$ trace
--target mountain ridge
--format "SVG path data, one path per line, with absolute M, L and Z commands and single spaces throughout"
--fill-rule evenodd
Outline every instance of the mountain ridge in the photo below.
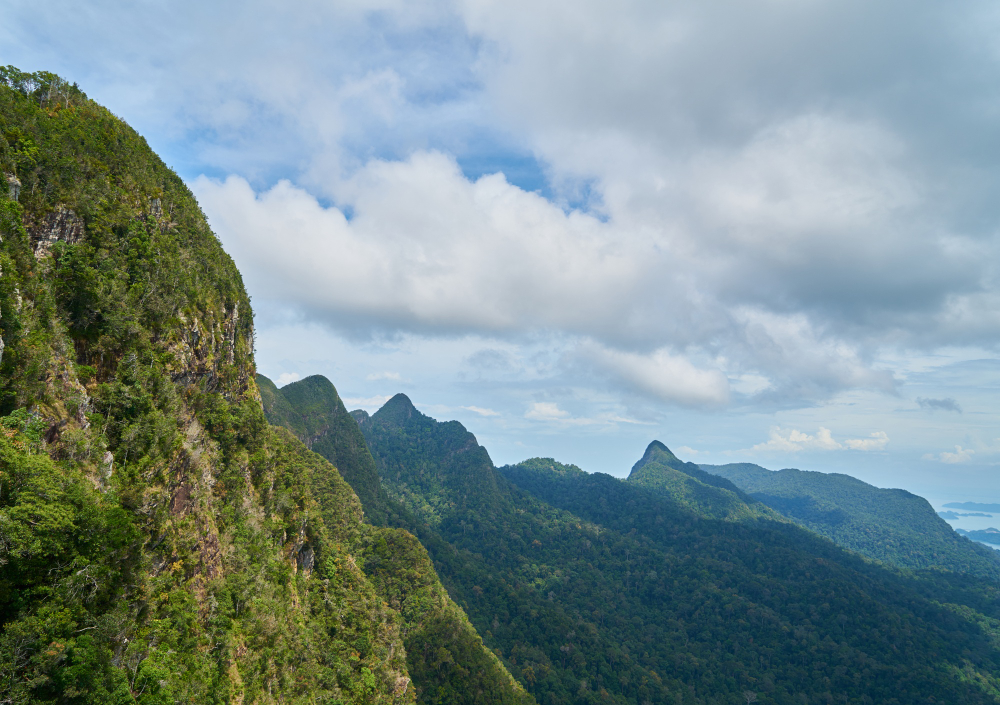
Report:
M 780 520 L 780 516 L 762 503 L 750 497 L 727 479 L 709 474 L 696 465 L 682 461 L 662 442 L 654 440 L 648 446 L 641 459 L 635 463 L 625 481 L 654 490 L 711 518 L 723 518 L 733 521 L 744 521 L 760 518 Z
M 391 499 L 382 488 L 375 466 L 355 416 L 347 412 L 333 384 L 323 376 L 313 375 L 278 389 L 268 378 L 258 375 L 269 423 L 284 426 L 310 443 L 313 450 L 337 467 L 353 468 L 342 476 L 356 491 L 367 521 L 385 527 L 373 533 L 365 548 L 362 569 L 388 604 L 401 615 L 403 640 L 406 648 L 408 668 L 419 694 L 419 702 L 493 702 L 505 705 L 530 705 L 534 702 L 491 650 L 485 648 L 477 631 L 440 582 L 426 549 L 409 530 L 420 531 L 406 510 Z M 387 418 L 406 422 L 419 414 L 405 395 L 397 395 L 383 415 L 370 419 L 364 414 L 365 423 L 385 423 Z M 335 510 L 337 502 L 326 502 L 326 511 Z
M 843 644 L 809 664 L 825 670 L 841 692 L 923 703 L 923 692 L 958 693 L 970 702 L 989 695 L 961 684 L 964 662 L 938 662 L 949 638 L 966 639 L 983 658 L 997 658 L 980 630 L 995 617 L 995 587 L 976 581 L 969 590 L 947 582 L 915 581 L 871 563 L 794 524 L 736 489 L 694 466 L 689 474 L 668 466 L 677 459 L 657 443 L 630 482 L 542 459 L 496 470 L 462 424 L 435 421 L 415 411 L 402 415 L 395 409 L 361 424 L 388 494 L 404 497 L 416 521 L 413 531 L 427 547 L 445 585 L 510 670 L 540 700 L 573 702 L 631 701 L 670 702 L 677 697 L 708 703 L 721 693 L 739 694 L 744 689 L 763 691 L 782 703 L 809 692 L 821 698 L 813 679 L 773 667 L 751 655 L 764 648 L 780 664 L 800 663 L 807 644 Z M 681 489 L 639 483 L 644 473 L 668 472 Z M 868 664 L 862 681 L 837 680 L 834 663 L 852 673 L 859 662 Z M 715 638 L 758 645 L 746 653 L 737 646 L 719 653 Z M 889 641 L 874 625 L 908 625 Z M 835 594 L 838 606 L 825 616 L 815 613 L 816 605 L 828 605 Z M 936 603 L 941 600 L 962 605 L 958 613 Z M 717 675 L 735 669 L 743 675 L 734 680 Z M 715 623 L 729 609 L 742 616 Z M 789 644 L 787 634 L 815 635 Z M 477 498 L 467 496 L 478 487 L 489 488 Z M 691 657 L 706 668 L 688 668 Z
M 926 500 L 905 490 L 877 488 L 851 476 L 790 469 L 771 471 L 755 464 L 744 463 L 719 466 L 701 466 L 706 470 L 729 479 L 750 495 L 801 525 L 829 538 L 838 544 L 874 559 L 906 569 L 944 569 L 976 575 L 996 582 L 1000 580 L 1000 558 L 992 549 L 980 547 L 958 535 L 933 509 Z

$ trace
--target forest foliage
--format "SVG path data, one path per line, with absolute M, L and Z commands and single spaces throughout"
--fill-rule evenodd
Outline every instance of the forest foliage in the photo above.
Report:
M 960 536 L 939 516 L 925 499 L 901 489 L 881 489 L 844 474 L 812 472 L 793 469 L 771 471 L 755 464 L 740 463 L 717 466 L 701 465 L 702 470 L 728 480 L 752 497 L 801 525 L 831 539 L 839 545 L 885 563 L 913 570 L 939 569 L 971 574 L 994 581 L 1000 581 L 1000 554 Z
M 420 702 L 437 705 L 530 705 L 534 700 L 510 674 L 495 654 L 486 648 L 463 610 L 451 599 L 439 579 L 424 546 L 404 528 L 365 527 L 366 540 L 362 568 L 384 601 L 400 615 L 408 668 Z M 355 419 L 348 414 L 334 386 L 323 376 L 311 376 L 278 389 L 268 378 L 258 375 L 265 413 L 272 424 L 290 428 L 317 453 L 336 465 L 365 505 L 365 515 L 372 524 L 392 523 L 399 527 L 412 528 L 417 524 L 406 509 L 387 497 L 380 483 L 375 464 Z M 314 493 L 325 514 L 336 516 L 341 512 L 339 499 L 327 491 L 327 479 L 318 474 L 313 476 Z
M 405 396 L 397 395 L 373 416 L 358 415 L 387 492 L 418 520 L 413 530 L 427 548 L 446 587 L 507 666 L 543 704 L 607 702 L 698 703 L 730 702 L 749 691 L 770 702 L 997 702 L 1000 653 L 986 626 L 997 617 L 997 585 L 965 576 L 956 581 L 937 574 L 925 580 L 886 570 L 794 525 L 722 480 L 694 468 L 688 479 L 708 478 L 701 488 L 684 487 L 681 499 L 663 490 L 678 478 L 648 478 L 648 486 L 539 459 L 497 470 L 475 438 L 456 422 L 439 423 L 417 411 Z M 655 444 L 651 457 L 666 451 Z M 677 472 L 662 462 L 659 470 Z
M 333 466 L 286 430 L 268 425 L 255 379 L 252 311 L 239 273 L 220 245 L 186 186 L 124 122 L 51 73 L 28 74 L 9 67 L 0 70 L 0 381 L 0 703 L 408 703 L 418 699 L 406 662 L 410 624 L 378 591 L 410 588 L 409 563 L 392 562 L 380 550 L 383 531 L 364 522 L 361 502 Z M 453 637 L 456 668 L 475 668 L 461 660 L 478 639 L 470 628 Z M 376 555 L 381 568 L 375 581 L 363 569 Z M 442 632 L 441 623 L 426 623 L 427 634 Z M 440 595 L 414 583 L 417 594 Z M 427 561 L 415 569 L 433 575 Z M 438 651 L 420 658 L 444 658 Z

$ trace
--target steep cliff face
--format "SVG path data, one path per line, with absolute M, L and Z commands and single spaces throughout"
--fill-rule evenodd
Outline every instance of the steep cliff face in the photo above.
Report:
M 9 186 L 0 192 L 0 528 L 0 701 L 96 703 L 241 702 L 413 703 L 416 695 L 407 670 L 400 615 L 383 601 L 361 568 L 372 539 L 356 495 L 333 468 L 289 433 L 267 425 L 254 378 L 252 312 L 239 273 L 210 230 L 188 189 L 127 125 L 51 74 L 24 74 L 9 68 L 0 70 L 0 165 Z

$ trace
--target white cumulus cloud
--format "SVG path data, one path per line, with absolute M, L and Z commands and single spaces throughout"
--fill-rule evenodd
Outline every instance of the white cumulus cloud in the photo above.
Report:
M 888 444 L 889 440 L 888 435 L 882 431 L 876 431 L 871 434 L 869 438 L 861 439 L 846 439 L 842 444 L 847 448 L 854 450 L 868 451 L 877 450 L 884 450 Z
M 488 417 L 499 416 L 500 413 L 492 409 L 487 408 L 483 408 L 476 406 L 462 406 L 461 408 L 472 412 L 484 417 Z
M 343 398 L 346 407 L 350 410 L 360 408 L 370 412 L 376 411 L 388 401 L 391 397 L 388 395 L 374 395 L 369 397 L 357 397 Z
M 301 379 L 300 374 L 295 372 L 286 372 L 280 374 L 275 381 L 276 386 L 281 387 Z
M 768 441 L 753 446 L 752 450 L 761 451 L 794 452 L 815 450 L 826 451 L 843 450 L 847 449 L 852 450 L 867 451 L 884 450 L 889 441 L 888 435 L 882 431 L 873 432 L 868 439 L 846 439 L 842 442 L 834 439 L 831 430 L 820 426 L 815 434 L 810 434 L 794 429 L 783 429 L 779 427 L 773 427 L 770 432 Z
M 548 402 L 534 402 L 524 414 L 525 418 L 533 420 L 546 421 L 560 421 L 569 419 L 570 415 L 567 411 L 560 409 L 556 403 Z
M 955 452 L 943 451 L 937 455 L 929 454 L 924 456 L 924 459 L 937 460 L 947 464 L 957 464 L 969 462 L 975 454 L 975 450 L 970 449 L 966 449 L 959 445 L 955 445 Z

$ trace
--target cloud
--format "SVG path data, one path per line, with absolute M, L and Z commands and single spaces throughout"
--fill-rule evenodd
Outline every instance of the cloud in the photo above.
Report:
M 794 429 L 784 431 L 778 427 L 773 427 L 770 432 L 770 436 L 767 442 L 755 445 L 751 450 L 764 451 L 776 451 L 795 452 L 803 450 L 834 450 L 842 448 L 841 444 L 832 439 L 831 430 L 821 427 L 815 435 L 810 435 Z
M 524 415 L 527 419 L 543 421 L 563 421 L 568 420 L 570 416 L 568 412 L 559 408 L 556 403 L 546 402 L 534 402 L 529 408 Z
M 955 452 L 950 452 L 946 451 L 942 452 L 937 455 L 931 454 L 925 454 L 923 457 L 924 460 L 936 460 L 948 464 L 957 464 L 969 462 L 975 454 L 975 450 L 965 449 L 959 445 L 955 445 Z
M 499 416 L 500 413 L 491 409 L 474 406 L 464 406 L 460 407 L 466 410 L 477 414 L 481 416 L 488 417 Z
M 285 386 L 293 382 L 297 381 L 302 378 L 299 373 L 293 372 L 286 372 L 280 374 L 275 381 L 276 385 L 280 388 Z
M 872 369 L 857 350 L 841 340 L 826 339 L 803 314 L 774 314 L 744 306 L 728 309 L 685 277 L 663 277 L 663 270 L 674 268 L 653 243 L 623 233 L 618 226 L 578 212 L 566 213 L 537 195 L 525 192 L 495 175 L 470 182 L 444 154 L 417 154 L 405 163 L 373 163 L 354 178 L 351 189 L 354 216 L 349 221 L 340 209 L 321 206 L 314 197 L 284 181 L 261 195 L 236 176 L 221 182 L 200 178 L 194 186 L 212 221 L 256 294 L 304 309 L 310 316 L 345 330 L 406 330 L 425 335 L 476 334 L 514 337 L 535 331 L 559 331 L 581 338 L 581 353 L 607 375 L 652 398 L 688 406 L 722 406 L 729 400 L 728 381 L 712 356 L 723 351 L 737 366 L 737 376 L 751 369 L 769 393 L 819 398 L 833 390 L 856 387 L 892 388 L 892 373 Z M 690 359 L 699 354 L 708 364 L 697 367 Z M 652 353 L 628 350 L 655 345 Z
M 361 408 L 371 412 L 378 410 L 382 406 L 392 397 L 388 395 L 374 395 L 369 397 L 359 397 L 343 398 L 346 407 L 356 409 Z
M 876 451 L 885 449 L 889 441 L 888 435 L 882 431 L 873 432 L 868 439 L 847 439 L 841 442 L 834 439 L 830 430 L 821 426 L 814 436 L 795 429 L 784 430 L 779 427 L 773 427 L 770 431 L 769 440 L 753 446 L 752 450 L 756 451 L 779 452 L 794 452 L 815 450 L 828 451 L 849 449 L 863 451 Z
M 655 425 L 650 422 L 642 421 L 625 417 L 615 413 L 606 412 L 587 417 L 581 416 L 575 416 L 560 408 L 557 403 L 549 402 L 533 402 L 523 416 L 527 419 L 552 423 L 564 427 L 591 427 L 616 428 L 618 424 L 641 425 Z
M 962 408 L 956 400 L 952 398 L 942 398 L 942 399 L 918 397 L 916 400 L 919 406 L 924 409 L 933 410 L 953 411 L 958 413 L 962 413 Z
M 348 188 L 354 217 L 349 222 L 338 208 L 324 208 L 309 194 L 285 181 L 257 196 L 245 180 L 233 176 L 222 182 L 200 178 L 194 187 L 222 241 L 250 276 L 253 287 L 266 296 L 299 305 L 316 317 L 341 328 L 390 328 L 428 334 L 482 333 L 503 334 L 548 327 L 581 333 L 604 329 L 617 336 L 640 336 L 636 326 L 621 325 L 614 313 L 627 305 L 639 280 L 648 277 L 640 257 L 629 255 L 630 242 L 616 243 L 615 234 L 593 216 L 564 212 L 541 197 L 512 186 L 499 174 L 472 182 L 464 178 L 454 160 L 439 153 L 418 153 L 401 163 L 373 162 L 355 176 Z
M 842 444 L 847 448 L 854 450 L 867 451 L 884 450 L 888 444 L 889 440 L 888 435 L 882 431 L 872 432 L 869 438 L 863 439 L 846 439 Z
M 991 96 L 1000 74 L 993 56 L 994 8 L 982 0 L 959 0 L 956 4 L 831 2 L 659 3 L 549 3 L 485 0 L 421 3 L 381 0 L 295 5 L 259 0 L 237 6 L 181 0 L 168 16 L 151 4 L 31 2 L 13 0 L 0 31 L 9 62 L 63 72 L 138 127 L 182 175 L 211 174 L 192 183 L 224 244 L 234 255 L 257 302 L 270 301 L 353 338 L 406 334 L 445 339 L 474 333 L 512 346 L 549 335 L 592 351 L 588 385 L 611 381 L 629 394 L 688 407 L 811 404 L 852 388 L 897 393 L 898 377 L 875 362 L 886 349 L 928 351 L 950 344 L 995 347 L 1000 335 L 1000 237 L 995 230 L 1000 157 Z M 534 165 L 539 193 L 519 188 L 498 173 L 519 159 Z
M 618 382 L 662 401 L 688 406 L 702 406 L 717 407 L 725 405 L 729 399 L 729 384 L 724 374 L 717 370 L 698 368 L 685 358 L 661 349 L 649 354 L 640 354 L 611 350 L 594 345 L 586 345 L 581 353 Z
M 385 372 L 373 373 L 366 376 L 366 381 L 378 381 L 382 380 L 395 381 L 400 381 L 401 377 L 399 373 L 386 371 Z

